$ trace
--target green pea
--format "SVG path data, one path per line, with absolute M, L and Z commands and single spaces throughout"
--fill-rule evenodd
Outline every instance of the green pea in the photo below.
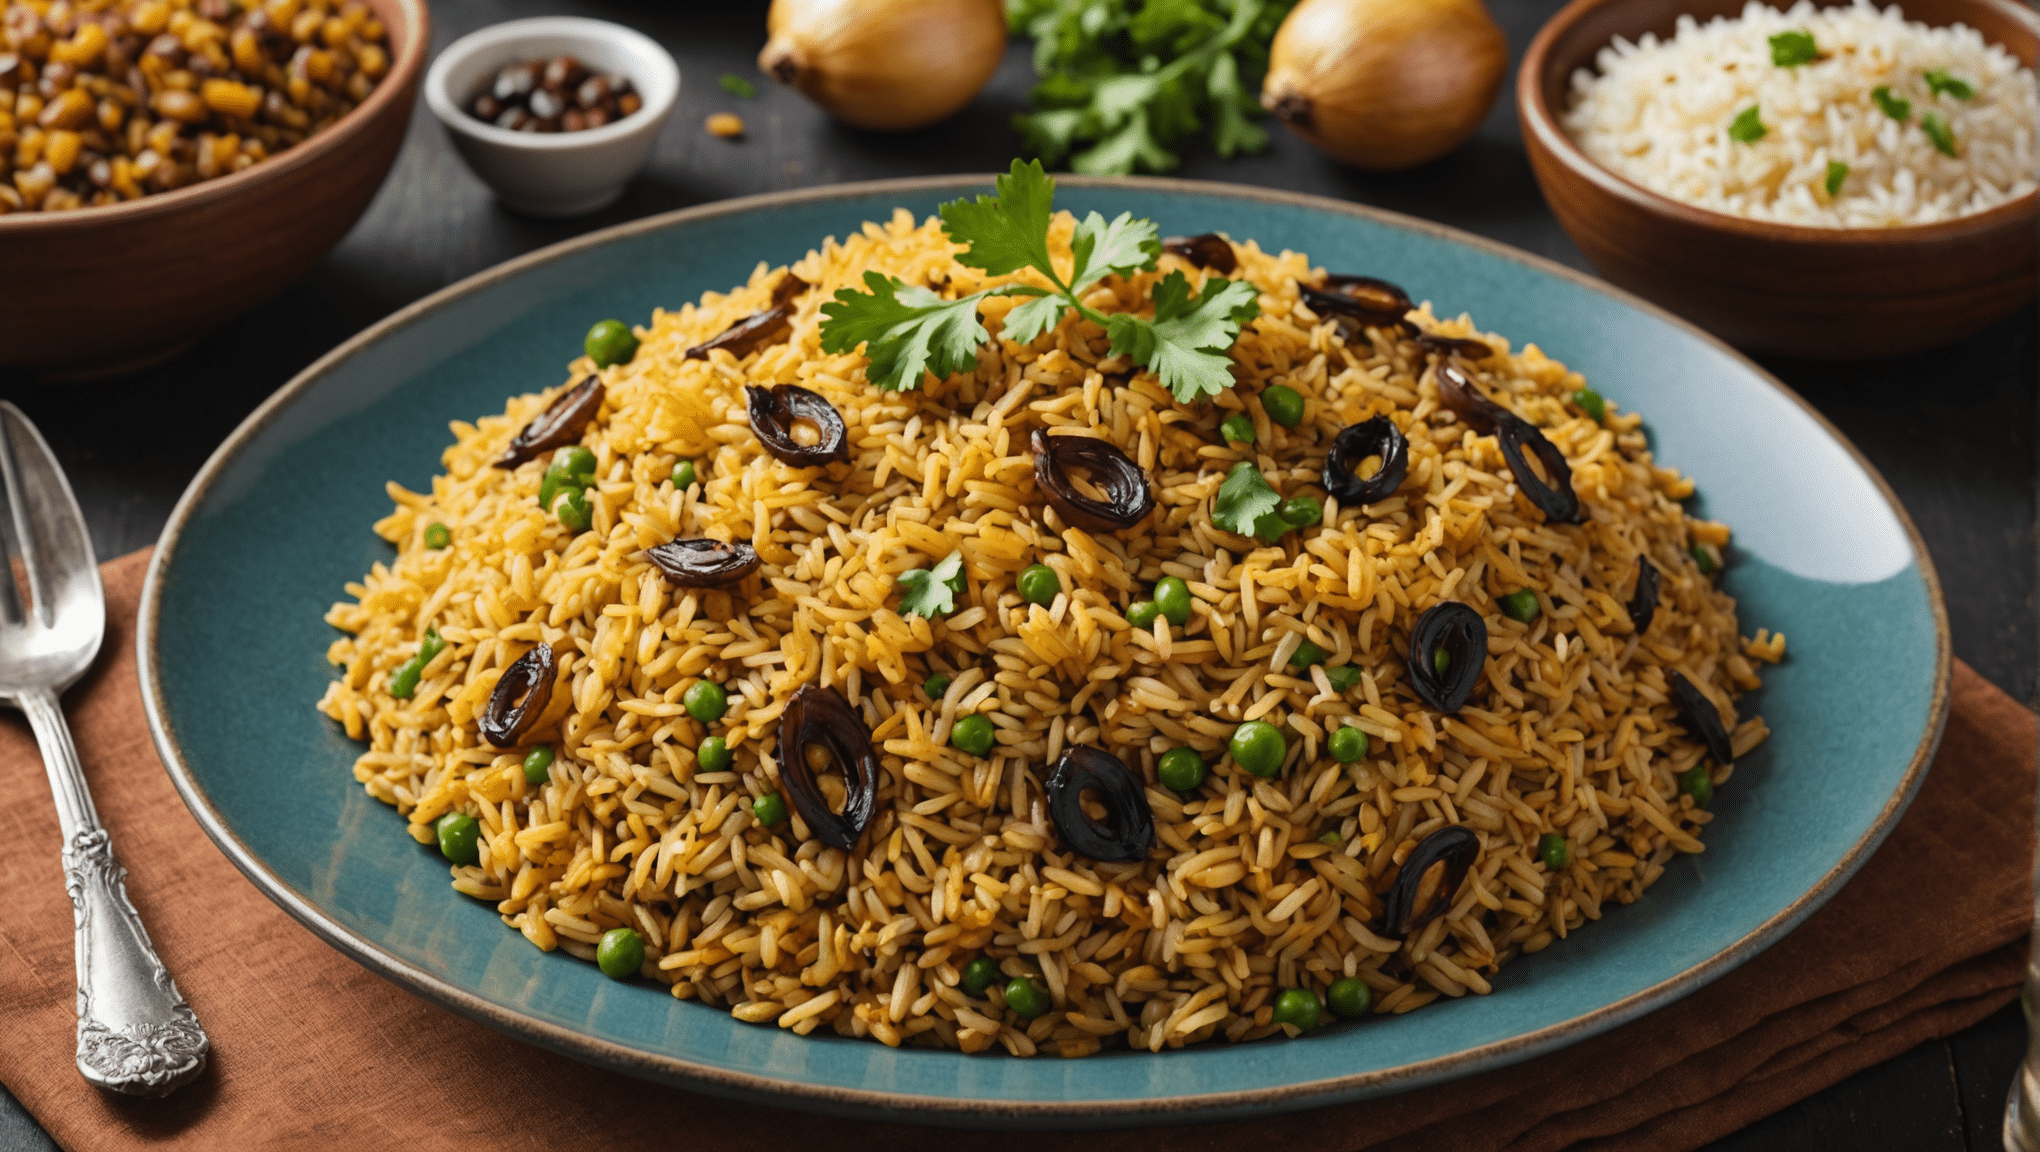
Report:
M 1163 754 L 1157 765 L 1157 777 L 1164 786 L 1178 792 L 1191 792 L 1200 787 L 1206 777 L 1207 771 L 1203 758 L 1197 751 L 1188 747 L 1177 747 Z
M 1032 980 L 1025 977 L 1015 977 L 1004 986 L 1005 1005 L 1023 1019 L 1032 1020 L 1044 1014 L 1052 1006 L 1049 994 Z
M 956 719 L 952 727 L 950 741 L 953 746 L 974 756 L 982 758 L 988 754 L 994 746 L 996 729 L 987 717 L 976 713 Z
M 951 677 L 940 673 L 931 675 L 924 681 L 923 690 L 926 696 L 932 701 L 937 701 L 941 699 L 948 689 L 951 683 Z
M 1714 785 L 1708 768 L 1703 764 L 1697 764 L 1692 768 L 1678 776 L 1680 790 L 1693 798 L 1695 805 L 1701 808 L 1708 807 L 1714 795 Z
M 1331 829 L 1317 837 L 1317 842 L 1327 845 L 1336 846 L 1344 843 L 1344 839 L 1337 829 Z
M 1239 726 L 1229 740 L 1229 749 L 1235 762 L 1243 770 L 1256 776 L 1273 777 L 1278 774 L 1286 755 L 1286 741 L 1280 730 L 1266 721 L 1250 721 Z
M 641 970 L 645 957 L 644 943 L 638 933 L 629 928 L 617 928 L 604 933 L 597 946 L 597 962 L 601 971 L 612 979 L 625 980 L 637 975 Z
M 591 483 L 597 460 L 591 450 L 581 445 L 572 445 L 558 449 L 549 469 L 582 484 Z
M 1432 661 L 1435 672 L 1441 676 L 1447 673 L 1451 664 L 1451 658 L 1449 652 L 1443 648 L 1435 649 Z
M 1299 670 L 1304 670 L 1315 664 L 1321 664 L 1329 654 L 1326 650 L 1310 641 L 1303 641 L 1289 659 L 1290 666 Z
M 718 736 L 710 736 L 703 740 L 697 750 L 697 764 L 703 772 L 717 773 L 728 771 L 733 765 L 734 757 L 728 748 L 725 738 Z
M 1051 605 L 1062 590 L 1060 578 L 1052 567 L 1037 563 L 1023 570 L 1017 578 L 1016 586 L 1022 598 L 1029 603 L 1045 606 Z
M 1153 594 L 1153 602 L 1157 610 L 1173 625 L 1180 627 L 1189 624 L 1192 608 L 1192 597 L 1185 581 L 1178 577 L 1167 576 L 1156 583 Z
M 1519 622 L 1527 624 L 1535 620 L 1541 612 L 1541 606 L 1534 591 L 1527 589 L 1521 589 L 1499 597 L 1499 602 L 1505 615 Z
M 1281 518 L 1294 528 L 1301 529 L 1317 524 L 1322 520 L 1323 506 L 1321 501 L 1311 495 L 1297 495 L 1286 500 L 1279 506 L 1278 513 Z
M 672 481 L 677 489 L 683 492 L 694 485 L 697 479 L 695 467 L 692 461 L 681 461 L 675 465 L 672 474 Z
M 727 709 L 727 694 L 722 685 L 705 679 L 696 682 L 685 690 L 682 701 L 687 713 L 694 719 L 704 724 L 714 723 L 722 718 Z
M 1282 991 L 1276 999 L 1271 1019 L 1274 1023 L 1289 1025 L 1306 1032 L 1320 1024 L 1321 1007 L 1316 994 L 1308 989 L 1293 988 Z
M 1221 423 L 1220 432 L 1223 438 L 1230 443 L 1252 444 L 1256 438 L 1254 425 L 1250 417 L 1240 412 L 1228 417 Z
M 1262 405 L 1270 420 L 1286 428 L 1294 428 L 1303 420 L 1305 409 L 1304 397 L 1295 390 L 1283 385 L 1272 385 L 1263 390 L 1261 397 Z
M 1357 762 L 1367 756 L 1370 746 L 1368 735 L 1360 727 L 1344 726 L 1335 730 L 1328 739 L 1328 747 L 1334 759 L 1343 763 Z
M 1327 669 L 1327 678 L 1335 692 L 1344 693 L 1359 684 L 1363 675 L 1360 669 L 1352 665 L 1343 665 Z
M 1691 545 L 1690 550 L 1702 575 L 1711 576 L 1718 568 L 1718 564 L 1713 553 L 1703 543 L 1695 542 Z
M 1606 417 L 1606 404 L 1604 398 L 1592 388 L 1582 388 L 1574 393 L 1573 400 L 1581 409 L 1597 423 L 1604 422 Z
M 479 824 L 473 817 L 464 813 L 454 812 L 442 816 L 433 824 L 441 855 L 455 865 L 475 865 L 479 858 Z
M 1342 977 L 1331 984 L 1327 996 L 1327 1003 L 1334 1014 L 1346 1018 L 1357 1018 L 1369 1014 L 1373 1005 L 1373 992 L 1368 984 L 1356 977 Z
M 986 991 L 999 977 L 999 968 L 997 962 L 987 956 L 977 956 L 970 961 L 963 967 L 960 983 L 965 993 L 974 998 L 983 996 Z
M 596 323 L 588 332 L 584 340 L 584 350 L 598 368 L 630 362 L 633 358 L 640 344 L 629 327 L 617 320 L 609 319 Z
M 774 827 L 786 821 L 788 817 L 787 805 L 779 792 L 771 792 L 755 798 L 751 805 L 752 814 L 759 825 L 766 827 Z
M 561 524 L 576 532 L 587 530 L 592 523 L 592 515 L 584 491 L 577 487 L 567 487 L 560 492 L 554 510 Z
M 1537 849 L 1539 856 L 1549 869 L 1556 871 L 1566 868 L 1571 860 L 1570 848 L 1564 835 L 1556 832 L 1547 832 L 1540 837 Z
M 423 541 L 426 548 L 434 550 L 442 550 L 450 546 L 451 540 L 451 531 L 445 524 L 436 522 L 427 526 L 423 535 Z
M 1155 620 L 1161 613 L 1157 605 L 1152 600 L 1141 600 L 1130 604 L 1125 614 L 1126 621 L 1134 628 L 1146 631 L 1151 629 Z
M 428 628 L 421 642 L 418 653 L 392 675 L 389 687 L 390 696 L 399 699 L 411 699 L 424 669 L 445 647 L 446 643 L 434 628 Z
M 542 785 L 549 781 L 549 770 L 555 759 L 555 754 L 549 746 L 540 745 L 532 749 L 524 759 L 522 767 L 524 776 L 528 785 Z

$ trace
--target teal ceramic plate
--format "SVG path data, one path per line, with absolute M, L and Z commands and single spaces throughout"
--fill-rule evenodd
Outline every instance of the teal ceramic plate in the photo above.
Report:
M 257 886 L 332 945 L 399 984 L 526 1040 L 645 1077 L 830 1112 L 954 1123 L 1066 1126 L 1153 1122 L 1292 1109 L 1394 1091 L 1523 1060 L 1625 1022 L 1707 983 L 1774 941 L 1816 909 L 1875 849 L 1920 783 L 1943 721 L 1950 648 L 1937 583 L 1920 540 L 1879 476 L 1802 401 L 1721 343 L 1631 297 L 1539 259 L 1431 225 L 1327 200 L 1196 182 L 1062 180 L 1059 207 L 1152 216 L 1165 234 L 1218 230 L 1309 253 L 1318 266 L 1385 277 L 1520 344 L 1531 340 L 1584 374 L 1610 399 L 1643 412 L 1661 458 L 1697 478 L 1702 512 L 1736 527 L 1730 587 L 1749 633 L 1762 624 L 1789 636 L 1790 657 L 1753 701 L 1776 733 L 1719 794 L 1704 857 L 1681 857 L 1645 899 L 1500 972 L 1493 994 L 1321 1030 L 1299 1040 L 1060 1061 L 901 1050 L 744 1024 L 649 984 L 615 984 L 589 964 L 535 950 L 483 905 L 452 892 L 443 861 L 412 842 L 396 812 L 364 795 L 349 771 L 358 748 L 312 709 L 330 675 L 323 613 L 356 575 L 391 553 L 368 526 L 388 510 L 385 480 L 426 489 L 453 421 L 501 411 L 506 395 L 555 386 L 593 319 L 647 315 L 744 280 L 760 259 L 780 265 L 903 204 L 920 216 L 988 181 L 961 177 L 829 188 L 705 206 L 600 232 L 481 273 L 387 319 L 314 364 L 253 414 L 207 463 L 173 514 L 150 569 L 139 639 L 143 691 L 161 756 L 201 825 Z

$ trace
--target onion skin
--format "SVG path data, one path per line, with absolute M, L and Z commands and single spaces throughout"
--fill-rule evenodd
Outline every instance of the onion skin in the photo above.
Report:
M 768 19 L 769 40 L 757 59 L 761 71 L 797 89 L 840 121 L 860 128 L 895 131 L 924 127 L 959 111 L 985 85 L 1001 61 L 1006 40 L 1006 22 L 1001 0 L 773 0 Z
M 1455 148 L 1474 132 L 1494 101 L 1508 65 L 1507 39 L 1479 0 L 1304 0 L 1289 15 L 1274 38 L 1261 102 L 1302 138 L 1338 160 L 1366 170 L 1396 170 L 1425 163 Z

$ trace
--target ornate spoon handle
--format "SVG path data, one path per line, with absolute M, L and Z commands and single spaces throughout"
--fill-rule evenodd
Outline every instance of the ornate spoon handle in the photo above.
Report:
M 205 1067 L 210 1042 L 157 954 L 124 888 L 125 869 L 117 862 L 89 794 L 73 742 L 54 693 L 24 693 L 18 700 L 38 739 L 60 817 L 66 885 L 74 905 L 78 1027 L 77 1065 L 86 1079 L 105 1088 L 132 1095 L 163 1096 L 197 1077 Z

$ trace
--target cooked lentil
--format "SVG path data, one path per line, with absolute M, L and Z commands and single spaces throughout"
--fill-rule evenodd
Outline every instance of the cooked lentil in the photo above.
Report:
M 386 27 L 361 0 L 79 0 L 0 0 L 0 212 L 65 210 L 110 205 L 239 172 L 324 130 L 365 100 L 393 63 Z

